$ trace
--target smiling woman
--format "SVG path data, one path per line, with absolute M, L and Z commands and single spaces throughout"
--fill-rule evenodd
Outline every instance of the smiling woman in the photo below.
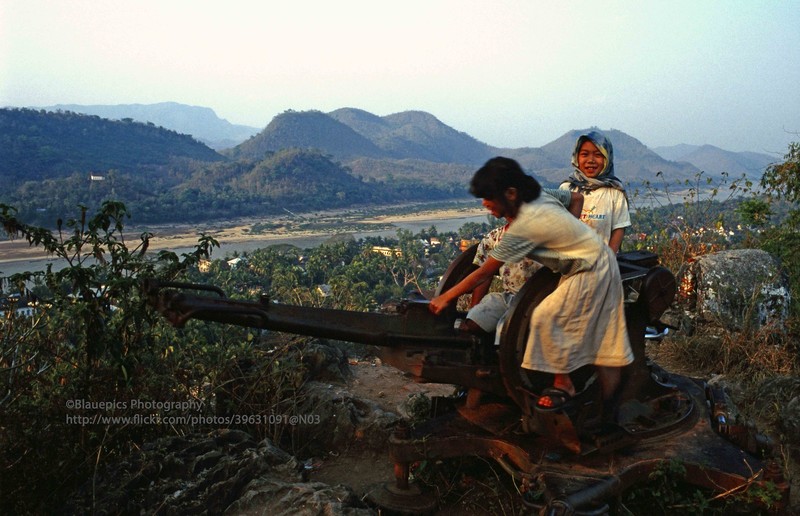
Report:
M 619 252 L 626 229 L 631 226 L 630 212 L 627 195 L 621 181 L 616 177 L 614 169 L 614 153 L 612 144 L 606 136 L 598 131 L 590 131 L 589 133 L 579 136 L 575 144 L 572 157 L 573 174 L 561 184 L 561 188 L 583 194 L 584 202 L 580 218 L 600 235 L 615 253 Z

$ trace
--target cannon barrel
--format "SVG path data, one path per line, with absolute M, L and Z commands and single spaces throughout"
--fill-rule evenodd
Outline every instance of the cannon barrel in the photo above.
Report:
M 458 385 L 513 398 L 520 402 L 520 386 L 508 379 L 518 376 L 520 356 L 518 347 L 525 343 L 527 316 L 516 317 L 512 315 L 509 319 L 519 319 L 516 325 L 506 324 L 499 334 L 499 349 L 489 340 L 454 330 L 453 324 L 458 314 L 454 304 L 441 314 L 435 315 L 428 310 L 428 300 L 411 299 L 401 300 L 393 312 L 361 312 L 275 303 L 265 296 L 257 301 L 241 301 L 227 298 L 222 290 L 214 286 L 148 279 L 143 281 L 143 290 L 148 302 L 175 326 L 181 327 L 191 319 L 195 319 L 377 346 L 377 355 L 385 362 L 412 375 L 416 380 Z M 629 321 L 629 329 L 644 338 L 644 323 L 656 319 L 671 301 L 674 294 L 674 277 L 665 269 L 654 266 L 658 258 L 651 253 L 633 252 L 618 256 L 623 283 L 630 284 L 646 283 L 638 304 L 645 313 L 634 318 L 639 324 Z M 447 290 L 475 269 L 473 261 L 477 246 L 472 246 L 453 261 L 440 282 L 435 295 Z M 549 280 L 548 270 L 543 269 L 530 279 L 523 290 L 535 294 L 534 298 L 518 295 L 528 311 L 538 304 L 537 299 L 548 294 L 557 283 Z M 644 367 L 639 367 L 645 381 L 649 374 Z M 511 374 L 501 375 L 504 368 Z
M 434 315 L 428 309 L 428 301 L 409 299 L 401 301 L 392 313 L 359 312 L 343 310 L 289 305 L 273 302 L 263 295 L 260 301 L 242 301 L 229 299 L 218 287 L 197 284 L 144 280 L 143 289 L 148 302 L 175 326 L 182 327 L 191 319 L 195 319 L 377 346 L 376 353 L 381 360 L 407 373 L 416 381 L 449 384 L 471 387 L 503 396 L 507 394 L 495 361 L 483 350 L 487 345 L 474 335 L 455 331 L 453 327 L 453 314 Z
M 144 289 L 149 304 L 155 308 L 176 327 L 183 327 L 189 319 L 196 319 L 323 338 L 327 338 L 370 345 L 391 347 L 406 344 L 424 344 L 428 347 L 462 349 L 472 346 L 474 338 L 468 335 L 454 332 L 452 322 L 447 317 L 438 317 L 429 312 L 427 300 L 402 300 L 394 313 L 359 312 L 343 310 L 280 304 L 263 297 L 260 301 L 246 301 L 230 300 L 219 288 L 198 284 L 145 280 Z

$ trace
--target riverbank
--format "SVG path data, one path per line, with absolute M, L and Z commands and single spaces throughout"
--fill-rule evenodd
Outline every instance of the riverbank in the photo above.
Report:
M 266 217 L 253 217 L 197 224 L 182 224 L 158 225 L 126 228 L 125 235 L 129 248 L 135 248 L 143 232 L 152 233 L 148 251 L 168 250 L 179 253 L 191 250 L 203 234 L 215 238 L 220 244 L 220 248 L 214 256 L 224 256 L 225 252 L 245 251 L 277 244 L 292 244 L 302 248 L 312 247 L 337 234 L 351 234 L 356 238 L 373 235 L 378 236 L 393 236 L 398 229 L 408 229 L 416 232 L 434 225 L 441 232 L 457 230 L 465 222 L 485 222 L 487 211 L 478 203 L 473 201 L 440 208 L 430 205 L 413 205 L 378 209 L 294 214 Z M 27 270 L 39 270 L 54 259 L 37 247 L 32 247 L 22 238 L 0 242 L 0 277 Z
M 471 208 L 424 209 L 406 213 L 368 215 L 361 212 L 330 212 L 299 215 L 295 217 L 272 217 L 239 219 L 234 221 L 186 226 L 153 227 L 148 229 L 153 235 L 149 247 L 157 250 L 192 247 L 202 234 L 213 237 L 222 244 L 232 244 L 257 241 L 263 242 L 267 245 L 312 237 L 324 237 L 344 233 L 367 233 L 384 230 L 395 230 L 406 223 L 429 223 L 434 226 L 438 222 L 486 215 L 485 209 L 478 205 Z

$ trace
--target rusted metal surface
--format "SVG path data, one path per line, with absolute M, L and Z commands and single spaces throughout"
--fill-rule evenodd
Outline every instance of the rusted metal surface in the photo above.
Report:
M 280 304 L 264 299 L 258 302 L 230 300 L 220 295 L 211 296 L 189 293 L 203 286 L 183 283 L 161 283 L 150 281 L 144 286 L 150 303 L 175 326 L 183 326 L 190 318 L 318 337 L 323 337 L 380 346 L 393 346 L 399 344 L 417 344 L 421 347 L 437 347 L 455 350 L 469 348 L 473 341 L 471 336 L 453 333 L 452 323 L 441 317 L 434 317 L 427 309 L 427 302 L 412 300 L 403 300 L 394 314 L 360 312 Z
M 770 481 L 788 491 L 788 487 L 778 473 L 774 480 L 765 475 L 768 463 L 720 436 L 715 432 L 708 414 L 699 412 L 706 406 L 703 385 L 683 377 L 670 375 L 678 390 L 687 394 L 690 403 L 698 409 L 689 417 L 659 433 L 653 430 L 646 438 L 629 433 L 623 428 L 616 429 L 625 443 L 622 447 L 585 449 L 578 454 L 553 436 L 526 432 L 522 429 L 521 413 L 514 405 L 501 403 L 487 404 L 475 410 L 461 409 L 431 421 L 403 437 L 393 436 L 389 442 L 389 455 L 395 462 L 408 464 L 418 461 L 473 455 L 494 459 L 510 474 L 530 490 L 542 493 L 541 507 L 568 507 L 572 510 L 589 510 L 629 489 L 648 480 L 650 473 L 674 460 L 686 469 L 686 482 L 717 492 L 727 492 Z M 772 466 L 769 474 L 777 473 Z
M 410 465 L 415 461 L 474 455 L 493 459 L 530 490 L 543 495 L 531 505 L 554 514 L 603 512 L 603 503 L 648 478 L 649 473 L 671 461 L 678 461 L 687 469 L 687 481 L 718 492 L 742 489 L 753 483 L 773 482 L 788 496 L 788 485 L 766 459 L 772 444 L 747 427 L 732 424 L 723 394 L 702 382 L 666 372 L 645 357 L 645 332 L 648 325 L 655 324 L 677 294 L 674 276 L 652 254 L 639 252 L 618 257 L 626 293 L 625 312 L 635 362 L 625 368 L 618 399 L 612 407 L 602 405 L 597 382 L 583 382 L 578 394 L 557 410 L 542 410 L 535 407 L 540 385 L 549 381 L 520 367 L 527 339 L 527 326 L 532 310 L 556 287 L 559 277 L 543 268 L 517 294 L 499 335 L 500 345 L 454 330 L 455 307 L 437 317 L 428 312 L 427 301 L 403 300 L 392 313 L 366 313 L 286 305 L 263 299 L 257 302 L 232 301 L 217 289 L 196 285 L 147 283 L 148 302 L 178 327 L 192 318 L 379 346 L 382 360 L 422 381 L 460 385 L 470 393 L 463 399 L 441 404 L 454 408 L 413 429 L 400 426 L 389 441 L 389 453 L 395 464 L 395 482 L 374 492 L 375 501 L 394 511 L 423 511 L 434 507 L 409 480 Z M 449 289 L 473 270 L 474 247 L 452 262 L 436 293 Z

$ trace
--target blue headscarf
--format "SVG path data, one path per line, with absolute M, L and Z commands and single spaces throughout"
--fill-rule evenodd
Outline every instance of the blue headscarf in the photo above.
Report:
M 614 175 L 613 152 L 613 148 L 611 142 L 601 133 L 597 131 L 591 131 L 578 137 L 572 155 L 571 163 L 574 170 L 570 177 L 561 184 L 568 184 L 571 190 L 577 191 L 581 193 L 605 187 L 610 187 L 625 192 L 624 187 L 619 179 Z M 604 167 L 597 177 L 593 178 L 588 177 L 578 169 L 578 156 L 581 145 L 586 141 L 590 141 L 598 148 L 605 158 L 605 162 Z

